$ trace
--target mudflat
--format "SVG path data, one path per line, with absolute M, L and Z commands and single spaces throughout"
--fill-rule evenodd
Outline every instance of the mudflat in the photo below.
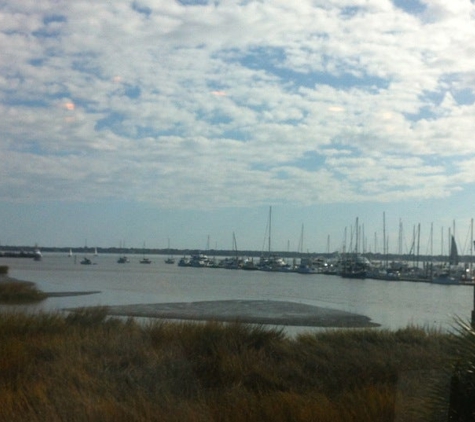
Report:
M 106 306 L 108 315 L 138 317 L 146 317 L 168 319 L 193 320 L 201 321 L 208 320 L 227 322 L 236 322 L 279 325 L 319 327 L 379 327 L 379 324 L 372 322 L 370 318 L 366 316 L 343 311 L 319 307 L 305 304 L 283 301 L 247 300 L 226 300 L 222 301 L 211 301 L 124 305 L 116 306 Z

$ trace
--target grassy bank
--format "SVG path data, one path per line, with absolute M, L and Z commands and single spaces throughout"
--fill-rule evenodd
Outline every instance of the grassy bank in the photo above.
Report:
M 394 421 L 440 420 L 436 414 L 436 408 L 446 405 L 448 370 L 451 366 L 455 347 L 454 336 L 412 328 L 396 331 L 347 330 L 302 335 L 290 339 L 279 330 L 239 324 L 184 324 L 159 322 L 144 326 L 134 322 L 106 318 L 105 309 L 62 315 L 56 314 L 0 314 L 0 420 L 17 421 L 264 421 Z
M 21 304 L 39 302 L 47 297 L 45 293 L 37 289 L 34 283 L 15 280 L 8 277 L 9 267 L 4 265 L 0 267 L 0 304 Z

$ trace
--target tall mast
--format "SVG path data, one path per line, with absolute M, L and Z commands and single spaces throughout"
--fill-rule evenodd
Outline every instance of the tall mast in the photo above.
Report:
M 300 239 L 299 243 L 298 252 L 303 253 L 304 251 L 304 224 L 302 224 L 301 229 Z
M 431 259 L 432 261 L 433 253 L 433 222 L 431 223 L 430 240 L 430 251 Z
M 470 278 L 472 275 L 472 268 L 473 250 L 473 221 L 474 221 L 472 217 L 471 222 L 471 232 L 470 249 L 470 262 L 469 266 L 470 270 Z
M 402 221 L 400 217 L 399 222 L 398 239 L 398 255 L 401 256 L 402 254 Z
M 270 206 L 269 211 L 269 233 L 268 244 L 268 248 L 269 254 L 271 251 L 271 234 L 272 216 L 272 206 Z
M 358 217 L 356 217 L 355 230 L 355 252 L 357 255 L 358 251 L 359 235 L 359 221 Z

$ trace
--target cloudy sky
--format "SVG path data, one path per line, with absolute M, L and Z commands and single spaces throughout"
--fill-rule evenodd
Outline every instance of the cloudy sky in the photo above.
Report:
M 411 245 L 414 226 L 420 223 L 425 253 L 432 224 L 434 249 L 441 252 L 442 236 L 456 221 L 456 236 L 464 249 L 475 207 L 475 4 L 469 0 L 190 0 L 95 0 L 4 0 L 0 6 L 0 245 L 99 246 L 166 247 L 169 237 L 174 248 L 198 248 L 213 247 L 231 249 L 234 231 L 239 248 L 262 250 L 269 210 L 272 205 L 272 247 L 276 250 L 296 250 L 304 224 L 304 250 L 323 251 L 341 248 L 347 226 L 347 243 L 357 216 L 364 229 L 368 249 L 381 248 L 385 212 L 390 249 L 397 250 L 400 222 L 403 227 L 405 249 Z

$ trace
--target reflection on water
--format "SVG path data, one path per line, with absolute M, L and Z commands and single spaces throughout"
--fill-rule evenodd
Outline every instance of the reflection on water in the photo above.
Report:
M 40 263 L 29 259 L 13 259 L 1 258 L 0 264 L 10 266 L 10 276 L 23 280 L 34 281 L 42 291 L 50 292 L 77 291 L 101 291 L 97 294 L 49 298 L 33 309 L 54 310 L 73 307 L 146 303 L 185 302 L 199 301 L 245 299 L 290 301 L 352 312 L 365 315 L 386 328 L 397 329 L 410 324 L 432 328 L 451 329 L 456 316 L 468 321 L 473 307 L 473 287 L 463 286 L 436 285 L 421 283 L 374 280 L 359 280 L 345 279 L 335 276 L 296 274 L 181 267 L 165 264 L 163 256 L 151 256 L 152 264 L 144 265 L 139 263 L 141 256 L 130 256 L 130 263 L 118 264 L 116 255 L 101 255 L 91 258 L 97 265 L 80 265 L 81 255 L 76 258 L 58 254 L 44 254 L 44 259 Z

